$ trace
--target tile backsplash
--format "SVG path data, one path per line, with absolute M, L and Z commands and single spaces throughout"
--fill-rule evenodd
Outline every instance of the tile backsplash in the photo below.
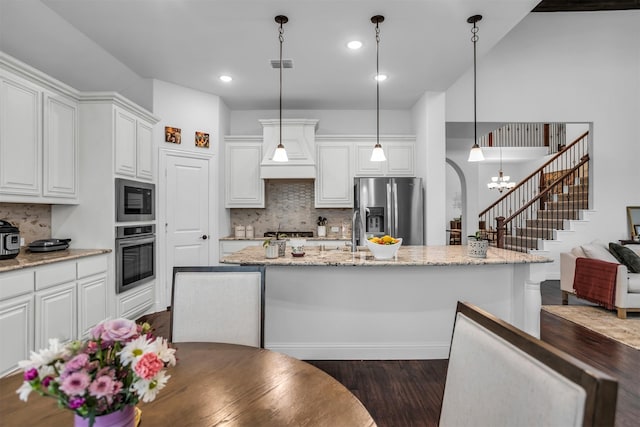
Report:
M 253 225 L 255 237 L 262 237 L 265 232 L 282 230 L 291 231 L 312 231 L 317 237 L 317 225 L 316 221 L 319 216 L 327 218 L 327 237 L 339 238 L 342 234 L 340 228 L 344 222 L 349 226 L 348 235 L 350 235 L 352 209 L 318 209 L 314 207 L 314 180 L 295 180 L 265 180 L 265 208 L 246 208 L 230 210 L 231 222 L 231 229 L 228 234 L 233 236 L 233 231 L 236 225 Z M 338 232 L 332 232 L 330 227 L 338 227 Z
M 19 228 L 21 239 L 23 237 L 26 245 L 35 240 L 51 238 L 51 206 L 43 204 L 0 203 L 0 218 Z

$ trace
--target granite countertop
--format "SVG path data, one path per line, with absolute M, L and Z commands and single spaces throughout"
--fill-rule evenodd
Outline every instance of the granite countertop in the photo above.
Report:
M 319 237 L 315 236 L 313 237 L 295 237 L 295 239 L 302 239 L 310 241 L 351 241 L 351 238 L 344 238 L 340 236 L 335 236 Z M 269 238 L 265 237 L 243 238 L 237 238 L 234 236 L 229 236 L 225 237 L 222 237 L 218 240 L 229 241 L 263 241 Z M 294 237 L 288 237 L 284 240 L 289 240 Z
M 467 247 L 463 245 L 453 245 L 449 246 L 402 246 L 399 250 L 396 258 L 388 260 L 375 260 L 372 254 L 366 248 L 356 253 L 342 250 L 332 250 L 322 251 L 316 247 L 305 247 L 305 255 L 301 257 L 293 257 L 288 247 L 285 257 L 273 259 L 265 259 L 265 250 L 261 247 L 252 246 L 243 249 L 223 258 L 220 262 L 232 264 L 273 265 L 308 266 L 441 266 L 505 264 L 545 263 L 553 261 L 546 257 L 490 247 L 486 258 L 475 258 L 467 256 Z
M 23 248 L 16 258 L 4 260 L 0 260 L 0 273 L 20 269 L 43 265 L 58 262 L 107 253 L 111 252 L 111 249 L 71 249 L 49 252 L 35 253 Z

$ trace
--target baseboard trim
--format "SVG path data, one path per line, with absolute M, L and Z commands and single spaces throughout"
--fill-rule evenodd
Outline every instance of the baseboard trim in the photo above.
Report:
M 450 342 L 445 342 L 426 344 L 355 344 L 329 343 L 325 344 L 305 343 L 283 343 L 265 342 L 265 348 L 303 360 L 417 360 L 448 359 Z

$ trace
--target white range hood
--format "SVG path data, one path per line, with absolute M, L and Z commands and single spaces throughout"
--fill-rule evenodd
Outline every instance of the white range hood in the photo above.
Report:
M 289 162 L 273 162 L 273 156 L 280 139 L 280 123 L 278 119 L 267 119 L 259 120 L 263 127 L 263 157 L 260 170 L 260 178 L 265 179 L 315 179 L 316 175 L 315 152 L 315 133 L 317 128 L 318 120 L 306 119 L 282 119 L 282 142 L 286 150 Z

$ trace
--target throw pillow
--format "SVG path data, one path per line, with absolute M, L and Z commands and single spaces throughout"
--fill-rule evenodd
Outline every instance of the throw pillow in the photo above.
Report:
M 621 263 L 628 267 L 630 273 L 640 273 L 640 257 L 634 251 L 619 244 L 612 242 L 608 244 L 612 253 L 616 255 L 620 259 Z
M 580 246 L 588 258 L 593 258 L 609 262 L 616 263 L 620 263 L 620 261 L 607 249 L 605 245 L 599 242 L 595 241 L 586 245 Z

